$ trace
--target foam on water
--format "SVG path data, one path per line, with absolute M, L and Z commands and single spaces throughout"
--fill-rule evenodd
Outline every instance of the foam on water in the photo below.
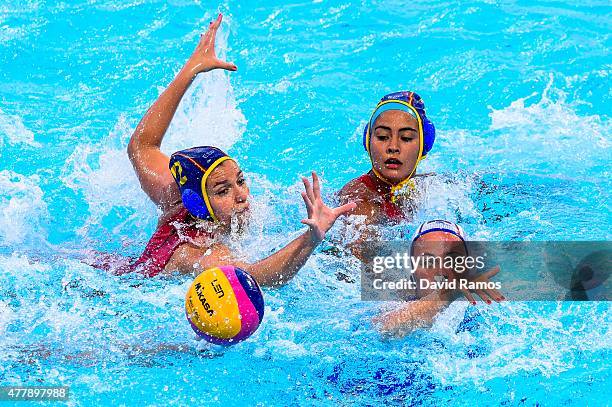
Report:
M 576 239 L 593 239 L 596 234 L 604 238 L 610 234 L 604 226 L 611 220 L 609 206 L 605 198 L 612 187 L 607 163 L 611 150 L 609 118 L 604 115 L 586 115 L 581 112 L 588 104 L 559 86 L 569 81 L 573 83 L 580 80 L 550 74 L 542 91 L 512 101 L 507 107 L 495 108 L 489 105 L 491 122 L 486 129 L 472 129 L 440 130 L 434 150 L 421 166 L 421 172 L 432 171 L 450 176 L 453 182 L 427 196 L 429 202 L 424 205 L 426 216 L 436 216 L 436 212 L 455 220 L 480 225 L 471 228 L 478 238 L 495 239 L 566 239 L 569 232 Z M 580 212 L 574 215 L 577 222 L 568 228 L 567 213 L 571 207 L 587 204 L 594 207 L 590 213 Z M 499 227 L 498 221 L 504 222 L 505 227 Z M 530 199 L 514 199 L 526 196 Z
M 0 109 L 0 148 L 4 148 L 4 144 L 13 145 L 21 144 L 22 143 L 34 147 L 39 147 L 42 145 L 34 140 L 34 133 L 25 126 L 21 118 L 16 115 L 8 115 Z
M 41 181 L 38 175 L 27 176 L 3 169 L 0 173 L 0 246 L 11 246 L 20 245 L 25 243 L 33 245 L 44 242 L 46 233 L 44 226 L 48 217 L 47 205 L 45 201 L 43 192 L 39 185 Z
M 124 117 L 122 117 L 107 138 L 102 143 L 78 145 L 68 158 L 62 171 L 61 178 L 65 185 L 83 194 L 89 209 L 88 218 L 79 232 L 82 236 L 91 235 L 89 228 L 101 225 L 104 219 L 117 209 L 122 209 L 126 211 L 126 216 L 118 218 L 110 225 L 112 234 L 123 236 L 132 234 L 134 229 L 141 231 L 153 226 L 156 222 L 156 208 L 141 189 L 131 164 L 127 156 L 126 147 L 131 131 Z
M 570 100 L 566 92 L 554 86 L 554 78 L 551 74 L 547 85 L 540 96 L 537 92 L 514 101 L 507 108 L 497 109 L 489 106 L 491 122 L 487 141 L 495 143 L 489 148 L 496 150 L 492 157 L 498 164 L 507 168 L 513 168 L 512 162 L 520 156 L 523 171 L 528 168 L 533 171 L 566 175 L 570 177 L 585 176 L 600 172 L 601 162 L 611 155 L 612 142 L 609 137 L 612 129 L 609 120 L 598 115 L 589 115 L 585 116 L 577 114 L 577 107 L 585 104 L 579 100 Z M 539 101 L 531 101 L 539 96 Z
M 436 219 L 446 219 L 451 221 L 469 224 L 477 224 L 481 217 L 475 203 L 472 198 L 471 195 L 475 189 L 475 180 L 463 173 L 460 173 L 447 176 L 432 176 L 424 178 L 420 184 L 420 197 L 417 210 L 414 219 L 414 224 L 417 225 L 427 220 Z
M 488 306 L 482 305 L 478 307 L 481 320 L 481 328 L 475 331 L 467 331 L 456 333 L 456 328 L 461 321 L 467 302 L 456 302 L 437 318 L 431 332 L 447 345 L 446 351 L 433 354 L 425 354 L 427 362 L 438 379 L 444 384 L 471 382 L 475 385 L 479 386 L 495 378 L 515 376 L 524 372 L 541 374 L 546 377 L 557 376 L 575 366 L 577 355 L 583 352 L 594 355 L 612 350 L 610 326 L 606 303 L 595 302 L 576 304 L 558 303 L 556 309 L 547 308 L 546 303 L 514 303 Z M 465 351 L 470 347 L 478 350 L 478 363 Z M 568 324 L 577 311 L 589 316 L 583 320 L 575 320 Z
M 14 313 L 6 301 L 0 301 L 0 335 L 5 336 L 7 335 L 6 332 L 7 327 L 14 317 Z

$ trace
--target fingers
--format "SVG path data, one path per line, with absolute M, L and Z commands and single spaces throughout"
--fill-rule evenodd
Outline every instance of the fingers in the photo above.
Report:
M 500 271 L 500 267 L 498 266 L 496 266 L 494 267 L 488 271 L 482 274 L 482 277 L 489 279 L 494 276 Z
M 303 182 L 305 187 L 306 193 L 311 202 L 314 203 L 315 199 L 313 189 L 310 183 L 307 178 L 303 177 L 302 176 L 302 180 Z
M 235 71 L 237 70 L 237 66 L 235 64 L 222 61 L 217 59 L 217 62 L 218 68 L 223 69 L 230 71 Z
M 311 218 L 312 216 L 313 208 L 313 204 L 312 203 L 305 192 L 301 192 L 301 195 L 305 203 L 307 210 L 308 218 Z
M 353 211 L 356 207 L 358 205 L 354 202 L 350 202 L 334 209 L 334 214 L 338 217 L 346 214 Z
M 498 290 L 492 289 L 488 289 L 484 290 L 473 290 L 482 300 L 488 304 L 491 304 L 491 299 L 497 302 L 502 302 L 505 298 Z M 474 305 L 476 304 L 476 300 L 470 291 L 465 289 L 460 290 L 466 298 Z
M 222 15 L 220 12 L 216 20 L 213 22 L 211 22 L 211 44 L 214 46 L 216 38 L 217 31 L 220 26 L 222 19 Z
M 216 38 L 216 34 L 219 27 L 223 16 L 219 14 L 216 20 L 210 22 L 207 30 L 201 37 L 201 43 L 208 49 L 212 44 L 213 48 L 215 43 Z
M 491 304 L 491 300 L 489 296 L 486 291 L 482 290 L 474 290 L 474 291 L 482 300 L 488 304 Z
M 200 46 L 202 46 L 206 47 L 210 41 L 211 33 L 210 24 L 208 30 L 204 33 L 200 35 Z
M 500 302 L 506 299 L 505 298 L 501 293 L 501 292 L 496 289 L 489 289 L 485 290 L 487 293 L 494 301 L 499 302 Z
M 308 226 L 314 228 L 316 227 L 316 221 L 315 221 L 311 219 L 304 219 L 300 222 Z
M 315 198 L 316 199 L 321 197 L 320 183 L 318 175 L 313 170 L 312 174 L 313 182 L 313 190 Z
M 461 290 L 461 291 L 468 301 L 470 301 L 471 304 L 474 305 L 476 304 L 476 302 L 473 296 L 468 290 L 464 289 Z

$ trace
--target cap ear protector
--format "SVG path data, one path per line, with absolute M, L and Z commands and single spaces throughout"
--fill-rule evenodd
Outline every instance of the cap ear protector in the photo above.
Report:
M 381 108 L 386 102 L 393 101 L 402 102 L 407 106 L 411 107 L 419 117 L 422 129 L 421 140 L 422 152 L 418 159 L 422 160 L 432 148 L 435 140 L 435 125 L 427 118 L 423 101 L 418 94 L 408 91 L 401 91 L 388 94 L 382 98 L 376 107 L 370 119 L 364 128 L 362 141 L 365 150 L 370 154 L 370 141 L 371 137 L 370 130 L 379 114 Z
M 170 171 L 178 186 L 183 204 L 191 215 L 200 219 L 217 221 L 206 191 L 206 181 L 211 172 L 221 163 L 231 158 L 218 148 L 207 146 L 202 146 L 179 151 L 171 155 L 169 165 Z
M 186 188 L 181 192 L 181 197 L 183 204 L 192 216 L 202 219 L 209 220 L 213 220 L 213 213 L 212 208 L 208 208 L 204 199 L 198 193 L 191 189 Z

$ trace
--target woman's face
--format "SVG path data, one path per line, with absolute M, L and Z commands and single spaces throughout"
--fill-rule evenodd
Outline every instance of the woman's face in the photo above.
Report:
M 438 281 L 439 277 L 446 278 L 450 281 L 454 279 L 456 271 L 449 267 L 449 263 L 439 261 L 440 259 L 463 257 L 467 256 L 464 243 L 460 238 L 450 233 L 442 231 L 434 231 L 425 234 L 417 239 L 413 244 L 412 251 L 412 256 L 419 257 L 423 259 L 420 267 L 415 270 L 414 275 L 417 282 L 417 296 L 420 298 L 434 291 L 433 289 L 421 288 L 421 280 L 426 280 L 430 282 Z
M 230 225 L 233 217 L 238 217 L 238 221 L 244 221 L 247 217 L 249 209 L 249 190 L 242 172 L 236 163 L 232 160 L 226 160 L 216 167 L 208 177 L 206 181 L 206 190 L 211 206 L 218 221 L 224 225 Z
M 408 113 L 397 110 L 388 110 L 379 115 L 372 127 L 370 141 L 370 152 L 374 169 L 387 180 L 394 184 L 398 184 L 406 179 L 413 171 L 417 163 L 420 145 L 417 120 Z

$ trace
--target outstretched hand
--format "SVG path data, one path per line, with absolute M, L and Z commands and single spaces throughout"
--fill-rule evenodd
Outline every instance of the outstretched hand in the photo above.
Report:
M 237 68 L 235 64 L 218 59 L 215 52 L 215 43 L 217 31 L 222 21 L 222 14 L 219 14 L 216 20 L 210 22 L 209 27 L 205 34 L 201 35 L 200 41 L 187 63 L 188 67 L 196 74 L 216 69 L 223 69 L 236 72 Z
M 491 288 L 489 289 L 473 290 L 482 300 L 488 304 L 491 304 L 491 299 L 497 302 L 505 301 L 505 297 L 497 289 Z M 497 274 L 500 270 L 500 266 L 495 266 L 488 271 L 473 278 L 469 279 L 470 282 L 489 282 L 491 278 Z M 466 289 L 461 289 L 463 294 L 472 304 L 476 304 L 474 297 L 470 291 Z
M 330 208 L 322 201 L 320 184 L 319 179 L 316 173 L 312 171 L 312 186 L 307 178 L 301 177 L 305 187 L 305 192 L 301 193 L 306 205 L 308 218 L 300 222 L 310 227 L 310 231 L 313 242 L 318 243 L 324 239 L 326 233 L 332 226 L 338 217 L 347 214 L 356 208 L 356 203 L 352 202 L 346 204 L 335 208 Z

